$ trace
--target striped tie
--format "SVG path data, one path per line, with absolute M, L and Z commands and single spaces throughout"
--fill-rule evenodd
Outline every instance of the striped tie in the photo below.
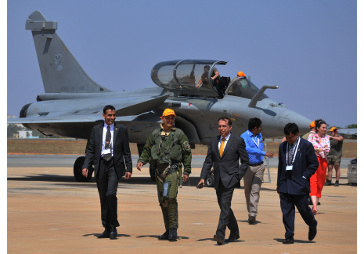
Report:
M 222 157 L 225 145 L 225 138 L 222 138 L 220 146 L 219 154 L 220 152 L 220 157 Z
M 105 142 L 105 149 L 111 149 L 111 136 L 110 127 L 108 124 L 107 129 L 107 130 Z M 108 161 L 112 158 L 112 154 L 110 153 L 106 154 L 104 154 L 103 157 L 106 161 Z

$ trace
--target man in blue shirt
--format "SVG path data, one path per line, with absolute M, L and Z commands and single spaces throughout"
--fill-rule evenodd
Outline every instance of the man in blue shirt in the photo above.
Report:
M 246 146 L 246 150 L 248 154 L 249 160 L 249 167 L 244 177 L 244 185 L 245 193 L 248 215 L 248 223 L 253 224 L 256 222 L 257 210 L 260 194 L 260 190 L 263 179 L 265 168 L 263 161 L 263 156 L 267 156 L 271 158 L 275 155 L 272 153 L 263 151 L 263 141 L 261 133 L 262 127 L 262 121 L 258 118 L 250 118 L 248 125 L 248 130 L 241 135 L 245 142 Z

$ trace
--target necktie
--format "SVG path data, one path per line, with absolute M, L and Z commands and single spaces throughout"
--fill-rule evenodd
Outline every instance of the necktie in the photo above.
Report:
M 222 138 L 219 151 L 220 155 L 221 158 L 224 150 L 225 144 L 225 138 Z
M 107 128 L 106 139 L 105 145 L 105 149 L 111 148 L 111 143 L 110 145 L 111 137 L 110 127 L 108 124 Z
M 110 153 L 106 154 L 104 154 L 103 158 L 107 161 L 109 161 L 110 160 L 112 156 L 111 151 L 111 145 L 110 140 L 111 142 L 111 136 L 110 127 L 108 124 L 107 129 L 105 143 L 105 149 L 110 149 Z

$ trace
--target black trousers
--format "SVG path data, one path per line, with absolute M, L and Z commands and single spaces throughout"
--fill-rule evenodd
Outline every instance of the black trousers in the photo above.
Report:
M 226 226 L 229 228 L 230 232 L 238 233 L 239 229 L 237 221 L 231 208 L 231 203 L 235 186 L 231 188 L 225 188 L 220 180 L 219 186 L 217 190 L 216 191 L 218 202 L 220 209 L 220 214 L 219 221 L 216 233 L 216 235 L 224 239 L 225 237 Z
M 101 215 L 102 225 L 106 228 L 114 227 L 118 227 L 119 225 L 117 218 L 117 196 L 116 198 L 118 183 L 118 178 L 116 174 L 114 164 L 112 159 L 108 161 L 101 159 L 100 164 L 98 175 L 96 177 L 97 186 L 99 193 L 101 209 Z
M 308 204 L 308 195 L 292 195 L 285 193 L 280 193 L 280 204 L 283 216 L 283 221 L 285 228 L 286 232 L 285 234 L 285 238 L 292 238 L 294 235 L 295 208 L 296 206 L 301 216 L 304 221 L 308 226 L 312 226 L 316 225 L 316 221 L 312 212 Z

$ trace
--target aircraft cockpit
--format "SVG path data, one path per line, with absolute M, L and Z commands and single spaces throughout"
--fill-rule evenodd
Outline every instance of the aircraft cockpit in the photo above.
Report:
M 257 94 L 259 90 L 250 80 L 245 77 L 238 77 L 234 79 L 233 79 L 226 90 L 225 94 L 244 98 L 251 99 L 253 98 L 255 94 Z M 269 97 L 263 93 L 259 98 L 258 100 L 261 100 Z
M 230 78 L 219 76 L 218 78 L 212 79 L 218 70 L 217 65 L 224 65 L 228 62 L 223 61 L 209 60 L 175 60 L 173 61 L 167 61 L 156 64 L 153 68 L 151 73 L 151 77 L 155 84 L 168 90 L 176 93 L 180 95 L 204 97 L 223 97 L 224 92 L 230 81 Z
M 158 63 L 154 66 L 151 72 L 151 78 L 155 84 L 179 96 L 200 97 L 204 97 L 223 98 L 225 94 L 235 96 L 252 99 L 259 90 L 252 82 L 244 77 L 239 77 L 235 78 L 231 81 L 230 77 L 222 76 L 219 70 L 218 65 L 227 65 L 227 61 L 207 60 L 173 60 Z M 263 93 L 258 100 L 260 100 L 268 97 Z

